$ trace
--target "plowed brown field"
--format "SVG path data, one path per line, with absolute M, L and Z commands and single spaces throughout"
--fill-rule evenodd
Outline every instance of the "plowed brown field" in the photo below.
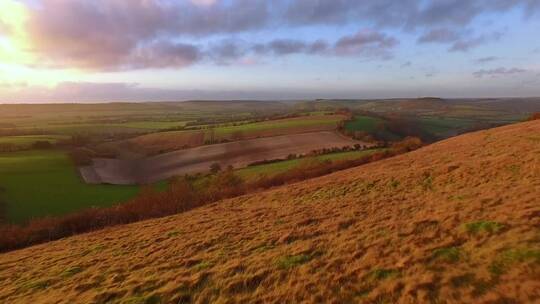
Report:
M 0 303 L 340 303 L 538 303 L 540 297 L 540 120 L 460 136 L 397 157 L 280 188 L 224 201 L 175 216 L 132 224 L 78 236 L 0 255 Z
M 371 145 L 350 139 L 335 132 L 327 131 L 251 139 L 234 142 L 204 146 L 166 153 L 150 157 L 134 160 L 102 159 L 95 159 L 92 167 L 80 168 L 81 174 L 87 183 L 96 184 L 102 183 L 115 184 L 136 184 L 151 183 L 188 173 L 208 172 L 212 163 L 218 163 L 224 168 L 230 165 L 236 168 L 245 167 L 251 163 L 259 161 L 285 158 L 291 154 L 306 154 L 318 149 L 351 146 L 356 144 Z

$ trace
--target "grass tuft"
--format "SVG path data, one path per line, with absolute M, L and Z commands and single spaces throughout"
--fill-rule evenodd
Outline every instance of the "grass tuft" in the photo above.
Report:
M 379 268 L 372 270 L 368 275 L 368 277 L 374 280 L 378 281 L 396 277 L 400 275 L 399 271 L 395 269 L 386 269 L 382 268 L 380 269 Z
M 285 256 L 280 258 L 277 262 L 278 267 L 282 269 L 288 269 L 293 268 L 308 262 L 312 259 L 312 255 L 301 254 L 299 255 Z
M 425 191 L 429 191 L 433 190 L 433 178 L 429 173 L 425 173 L 423 178 L 421 182 L 421 185 L 424 190 Z
M 71 277 L 83 271 L 84 270 L 80 267 L 78 266 L 74 266 L 67 269 L 63 272 L 61 276 L 65 278 Z
M 39 281 L 34 281 L 28 282 L 20 286 L 19 291 L 37 290 L 41 290 L 45 289 L 50 286 L 50 281 L 48 280 L 37 280 Z
M 170 237 L 175 237 L 180 235 L 184 233 L 183 232 L 179 230 L 176 230 L 168 232 L 167 237 L 172 238 Z
M 507 272 L 513 265 L 517 263 L 528 262 L 530 261 L 537 264 L 540 264 L 540 250 L 532 249 L 511 249 L 503 252 L 490 264 L 489 269 L 490 273 L 495 276 L 499 276 Z
M 433 260 L 445 262 L 450 263 L 455 263 L 459 261 L 461 256 L 460 248 L 456 247 L 448 247 L 446 248 L 440 248 L 433 251 L 432 258 Z
M 473 222 L 465 224 L 465 229 L 468 233 L 473 234 L 477 234 L 483 232 L 491 234 L 500 232 L 501 231 L 505 228 L 505 225 L 497 222 L 491 221 L 476 221 L 478 222 Z
M 158 304 L 162 303 L 161 297 L 157 295 L 153 295 L 149 296 L 138 296 L 129 298 L 122 302 L 120 303 L 125 304 Z
M 211 262 L 203 261 L 193 266 L 193 268 L 194 270 L 199 271 L 206 269 L 212 266 Z

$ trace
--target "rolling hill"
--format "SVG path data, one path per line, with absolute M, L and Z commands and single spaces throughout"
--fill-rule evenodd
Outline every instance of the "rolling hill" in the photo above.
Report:
M 220 202 L 174 216 L 141 222 L 77 236 L 0 255 L 0 302 L 11 303 L 354 303 L 531 303 L 540 301 L 540 140 L 540 121 L 532 121 L 469 134 L 449 139 L 400 156 L 295 184 Z

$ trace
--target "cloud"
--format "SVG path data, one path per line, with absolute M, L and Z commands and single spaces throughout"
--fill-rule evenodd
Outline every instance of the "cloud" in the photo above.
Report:
M 128 69 L 141 68 L 156 68 L 179 67 L 185 67 L 193 64 L 197 62 L 202 58 L 202 54 L 198 47 L 190 44 L 178 43 L 173 43 L 166 41 L 162 41 L 136 48 L 131 53 L 125 60 L 125 64 L 120 60 L 121 67 Z
M 418 43 L 444 43 L 453 42 L 459 39 L 460 35 L 456 31 L 445 28 L 436 28 L 438 29 L 433 29 L 425 33 L 417 39 Z
M 390 57 L 389 49 L 395 47 L 399 42 L 398 40 L 383 33 L 372 31 L 364 30 L 352 35 L 343 37 L 338 40 L 335 45 L 335 49 L 338 54 L 344 54 L 348 55 L 361 54 L 373 57 L 379 57 L 386 58 Z
M 486 76 L 496 77 L 499 76 L 506 76 L 515 74 L 519 74 L 527 72 L 527 70 L 519 68 L 507 68 L 502 67 L 498 68 L 485 70 L 487 69 L 482 69 L 474 72 L 473 75 L 478 78 L 480 78 Z
M 412 62 L 411 61 L 407 61 L 400 65 L 401 68 L 409 67 L 412 66 Z
M 446 28 L 436 28 L 426 32 L 418 38 L 417 43 L 422 44 L 430 43 L 451 44 L 449 51 L 454 52 L 460 51 L 465 52 L 471 49 L 482 45 L 488 43 L 499 40 L 504 35 L 499 32 L 486 33 L 474 36 L 470 30 L 457 30 Z
M 376 35 L 389 29 L 425 33 L 417 39 L 421 43 L 452 43 L 449 51 L 464 51 L 496 39 L 488 35 L 468 36 L 458 35 L 482 14 L 501 14 L 513 8 L 522 10 L 525 16 L 533 16 L 540 11 L 538 0 L 400 0 L 317 0 L 182 0 L 36 0 L 34 5 L 28 5 L 28 15 L 26 27 L 31 44 L 29 48 L 41 65 L 97 70 L 112 70 L 138 68 L 185 67 L 200 61 L 206 56 L 214 56 L 213 61 L 219 64 L 229 62 L 240 55 L 231 43 L 208 47 L 205 43 L 221 39 L 223 35 L 264 32 L 276 29 L 298 29 L 317 26 L 336 27 L 355 25 L 374 29 L 374 33 L 362 33 L 350 34 L 333 49 L 345 55 L 354 54 L 383 58 L 391 56 L 385 51 L 398 43 L 394 38 Z M 286 37 L 265 46 L 267 55 L 285 55 L 299 53 L 323 54 L 331 49 L 331 42 L 302 42 Z M 163 54 L 166 58 L 162 64 L 156 58 Z M 247 41 L 246 45 L 255 45 L 256 41 Z
M 42 0 L 39 7 L 31 9 L 27 27 L 32 45 L 32 51 L 40 57 L 39 61 L 52 66 L 65 66 L 101 70 L 146 66 L 155 61 L 149 60 L 149 55 L 165 53 L 170 61 L 183 67 L 189 60 L 185 56 L 185 48 L 179 48 L 187 43 L 178 43 L 179 39 L 186 36 L 200 36 L 240 31 L 257 28 L 265 23 L 267 5 L 265 1 L 255 0 L 237 0 L 228 5 L 223 1 L 213 3 L 196 1 L 120 0 L 109 1 L 103 0 L 90 1 L 76 0 L 69 1 L 57 0 Z M 139 63 L 129 61 L 137 58 L 145 62 Z M 175 59 L 169 56 L 175 53 L 181 55 Z M 156 46 L 163 46 L 165 50 L 157 50 Z M 192 52 L 188 57 L 194 57 Z
M 355 34 L 342 36 L 333 42 L 320 39 L 312 41 L 305 41 L 297 39 L 278 39 L 252 44 L 242 40 L 238 40 L 228 39 L 213 43 L 205 50 L 200 52 L 209 59 L 221 64 L 227 64 L 243 62 L 248 58 L 251 58 L 265 56 L 273 56 L 278 57 L 298 54 L 324 56 L 353 56 L 378 59 L 385 59 L 391 56 L 391 51 L 400 41 L 384 33 L 367 30 L 360 30 Z
M 318 40 L 311 42 L 307 42 L 295 39 L 276 39 L 266 43 L 258 43 L 252 46 L 251 49 L 255 54 L 262 55 L 267 55 L 269 54 L 277 56 L 281 56 L 295 54 L 326 55 L 330 55 L 330 44 L 326 41 L 322 40 Z
M 479 64 L 482 64 L 491 62 L 499 60 L 499 58 L 494 56 L 486 56 L 488 57 L 483 57 L 475 59 L 475 62 Z
M 490 34 L 484 34 L 474 37 L 461 39 L 455 42 L 449 49 L 450 52 L 464 52 L 468 51 L 473 48 L 480 46 L 484 44 L 499 40 L 503 34 L 498 32 L 495 32 Z

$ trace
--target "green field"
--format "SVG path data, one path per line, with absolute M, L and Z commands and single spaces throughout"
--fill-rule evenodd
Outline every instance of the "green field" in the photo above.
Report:
M 380 152 L 380 149 L 371 149 L 373 150 L 339 152 L 317 156 L 281 161 L 273 163 L 252 166 L 236 170 L 236 174 L 246 180 L 255 180 L 263 176 L 271 177 L 295 168 L 307 162 L 314 161 L 324 161 L 328 160 L 333 161 L 348 160 L 357 159 L 367 155 L 370 155 L 376 152 Z
M 65 152 L 52 150 L 42 151 L 30 151 L 6 153 L 0 153 L 0 199 L 3 203 L 5 217 L 9 222 L 20 223 L 32 218 L 53 215 L 60 215 L 93 206 L 108 206 L 125 201 L 135 196 L 140 189 L 136 186 L 87 185 L 80 178 Z
M 65 140 L 70 138 L 69 136 L 57 135 L 29 135 L 27 136 L 12 136 L 0 137 L 0 144 L 9 144 L 14 145 L 18 147 L 28 147 L 38 141 L 47 141 L 51 143 L 55 143 L 61 140 Z
M 337 125 L 343 118 L 342 116 L 334 115 L 321 115 L 319 116 L 313 115 L 308 116 L 288 119 L 272 120 L 247 124 L 236 126 L 230 126 L 220 127 L 215 129 L 215 135 L 219 138 L 230 138 L 234 133 L 239 132 L 244 136 L 248 136 L 251 134 L 255 134 L 271 130 L 275 130 L 279 129 L 283 130 L 288 129 L 311 128 L 315 127 L 323 129 L 326 128 L 331 129 L 337 126 Z M 208 138 L 208 130 L 206 136 Z
M 370 133 L 376 131 L 379 125 L 384 123 L 384 120 L 374 117 L 359 115 L 361 116 L 355 116 L 353 120 L 349 121 L 345 124 L 345 128 L 350 131 L 364 131 Z

